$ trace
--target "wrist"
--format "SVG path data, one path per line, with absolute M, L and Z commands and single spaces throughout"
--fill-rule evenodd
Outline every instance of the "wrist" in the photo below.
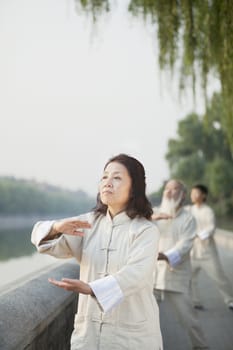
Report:
M 51 229 L 48 235 L 49 238 L 58 238 L 61 234 L 61 233 L 56 227 L 56 221 L 51 228 Z
M 90 286 L 90 296 L 95 297 L 95 295 L 92 289 L 91 288 Z

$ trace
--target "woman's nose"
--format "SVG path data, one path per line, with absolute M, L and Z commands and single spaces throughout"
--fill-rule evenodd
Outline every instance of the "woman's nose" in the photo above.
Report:
M 112 187 L 112 182 L 109 178 L 109 180 L 107 180 L 105 186 L 108 187 Z

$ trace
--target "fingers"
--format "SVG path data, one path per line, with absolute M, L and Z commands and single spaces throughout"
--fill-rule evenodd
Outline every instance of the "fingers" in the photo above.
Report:
M 79 229 L 74 229 L 76 228 L 72 229 L 69 233 L 68 231 L 67 234 L 75 236 L 78 236 L 83 237 L 84 236 L 84 232 Z
M 164 213 L 160 213 L 159 216 L 160 219 L 170 219 L 173 217 L 171 215 Z
M 77 220 L 69 218 L 70 219 L 66 219 L 60 220 L 54 223 L 54 228 L 57 232 L 61 232 L 66 234 L 83 237 L 84 235 L 83 229 L 87 229 L 91 228 L 91 224 L 87 221 Z
M 84 235 L 84 231 L 83 233 L 82 229 L 91 228 L 91 225 L 86 221 L 74 220 L 70 222 L 71 227 L 71 231 L 69 232 L 68 233 L 72 235 L 77 236 L 83 237 Z
M 62 288 L 68 291 L 72 291 L 78 293 L 93 295 L 93 293 L 91 287 L 86 283 L 82 281 L 76 279 L 62 278 L 62 280 L 60 281 L 58 281 L 52 278 L 49 278 L 48 281 L 54 285 L 58 287 Z
M 61 281 L 59 281 L 52 278 L 48 278 L 48 281 L 54 285 L 59 286 L 57 287 L 61 287 L 65 284 Z
M 73 284 L 77 283 L 77 279 L 63 278 L 62 277 L 62 281 L 65 282 L 72 284 Z
M 73 286 L 75 285 L 80 281 L 76 279 L 62 278 L 63 279 L 59 281 L 52 278 L 48 278 L 48 281 L 53 284 L 60 287 L 72 285 Z
M 91 228 L 91 224 L 87 221 L 77 220 L 72 219 L 67 221 L 65 219 L 65 223 L 69 224 L 75 228 Z
M 48 278 L 48 281 L 54 285 L 60 287 L 61 285 L 60 286 L 60 281 L 58 281 L 52 278 Z
M 59 281 L 52 278 L 48 278 L 48 281 L 52 284 L 60 288 L 62 288 L 68 291 L 71 291 L 79 293 L 80 292 L 86 294 L 88 294 L 87 291 L 83 290 L 83 282 L 80 281 L 76 279 L 62 278 L 63 279 Z
M 52 284 L 58 287 L 62 288 L 66 290 L 72 290 L 72 288 L 69 284 L 62 280 L 63 281 L 59 281 L 52 278 L 48 278 L 48 281 Z

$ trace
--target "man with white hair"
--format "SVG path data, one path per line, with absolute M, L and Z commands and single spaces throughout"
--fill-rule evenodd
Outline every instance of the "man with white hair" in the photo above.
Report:
M 180 181 L 172 179 L 166 183 L 163 193 L 161 206 L 158 208 L 154 208 L 154 213 L 152 217 L 160 231 L 158 262 L 155 274 L 154 293 L 158 301 L 167 301 L 176 312 L 178 319 L 189 334 L 193 349 L 208 349 L 204 335 L 199 325 L 196 310 L 193 310 L 190 292 L 191 278 L 191 270 L 190 253 L 196 233 L 196 228 L 195 221 L 192 215 L 182 207 L 186 194 L 186 189 L 183 183 Z

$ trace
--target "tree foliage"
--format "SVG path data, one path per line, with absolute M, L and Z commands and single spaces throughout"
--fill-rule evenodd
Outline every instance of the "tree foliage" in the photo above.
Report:
M 233 155 L 233 107 L 232 88 L 233 66 L 233 10 L 232 1 L 224 0 L 130 0 L 128 8 L 130 13 L 145 20 L 150 20 L 152 24 L 156 26 L 156 31 L 159 43 L 159 62 L 162 70 L 168 67 L 171 71 L 177 68 L 177 64 L 180 72 L 180 90 L 187 89 L 189 85 L 188 83 L 191 77 L 193 90 L 195 92 L 197 77 L 201 77 L 203 92 L 206 94 L 208 86 L 208 79 L 210 75 L 216 76 L 221 83 L 222 105 L 224 113 L 221 113 L 221 125 L 231 149 Z M 107 0 L 76 0 L 76 3 L 81 4 L 81 8 L 86 11 L 92 13 L 94 19 L 96 19 L 96 15 L 104 11 L 109 11 L 112 2 Z
M 0 177 L 0 215 L 32 215 L 36 214 L 47 215 L 54 215 L 61 214 L 74 215 L 91 210 L 94 205 L 94 200 L 81 190 L 77 191 L 70 191 L 46 184 L 33 181 L 21 180 L 16 179 L 13 177 Z
M 212 200 L 215 204 L 216 210 L 220 215 L 226 215 L 233 211 L 233 189 L 232 185 L 233 173 L 233 164 L 229 145 L 226 141 L 225 135 L 219 122 L 221 118 L 221 106 L 222 100 L 220 95 L 215 94 L 207 111 L 205 116 L 200 116 L 196 114 L 190 114 L 184 119 L 179 122 L 177 131 L 178 137 L 175 139 L 170 139 L 168 143 L 168 151 L 166 155 L 170 168 L 171 176 L 183 180 L 189 187 L 198 182 L 207 184 L 210 190 Z
M 75 0 L 77 8 L 77 12 L 80 12 L 81 10 L 88 14 L 91 14 L 92 16 L 92 20 L 95 22 L 100 15 L 104 12 L 108 12 L 110 9 L 109 1 L 107 0 Z
M 233 154 L 233 108 L 232 87 L 233 65 L 233 9 L 232 2 L 228 0 L 179 0 L 132 0 L 129 8 L 135 14 L 142 13 L 145 17 L 149 17 L 158 25 L 158 36 L 160 49 L 159 56 L 160 65 L 162 69 L 169 67 L 173 69 L 176 63 L 181 59 L 180 74 L 180 85 L 181 89 L 186 89 L 186 82 L 188 77 L 192 77 L 194 91 L 195 90 L 196 78 L 200 73 L 204 93 L 207 91 L 209 74 L 213 74 L 217 76 L 221 82 L 222 104 L 224 111 L 221 115 L 221 124 Z

